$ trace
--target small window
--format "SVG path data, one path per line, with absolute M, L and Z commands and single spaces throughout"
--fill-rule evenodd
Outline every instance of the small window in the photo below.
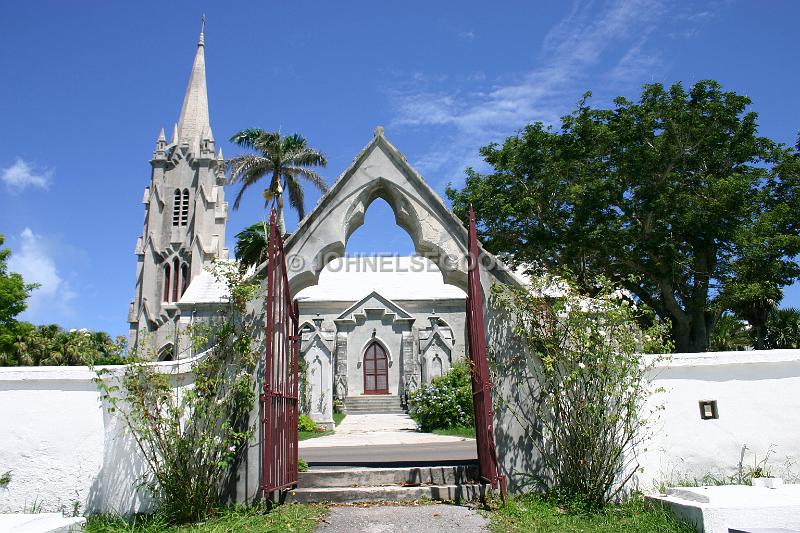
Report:
M 182 195 L 183 193 L 183 199 L 182 203 L 180 225 L 183 226 L 187 226 L 188 222 L 189 214 L 189 193 L 188 189 L 184 189 Z
M 173 210 L 173 221 L 172 219 L 173 226 L 177 226 L 180 224 L 181 208 L 181 192 L 179 189 L 175 189 L 174 193 Z
M 173 259 L 173 276 L 172 297 L 171 301 L 175 302 L 178 300 L 179 290 L 179 275 L 180 271 L 178 258 Z
M 170 275 L 170 265 L 168 264 L 164 266 L 163 297 L 163 302 L 169 302 L 171 276 Z

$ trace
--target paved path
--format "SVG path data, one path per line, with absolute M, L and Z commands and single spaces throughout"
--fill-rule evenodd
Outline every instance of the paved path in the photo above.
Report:
M 468 507 L 438 504 L 437 505 L 402 506 L 336 507 L 332 507 L 328 515 L 316 530 L 317 533 L 396 533 L 483 532 L 488 531 L 488 519 Z
M 470 442 L 474 444 L 474 439 L 417 432 L 415 422 L 406 414 L 368 414 L 366 415 L 347 415 L 332 435 L 310 439 L 299 442 L 300 451 L 311 448 L 321 448 L 345 446 L 389 445 L 444 443 Z
M 316 447 L 312 448 L 301 448 L 299 452 L 300 456 L 313 467 L 326 466 L 355 465 L 372 467 L 381 466 L 385 467 L 396 466 L 419 466 L 433 463 L 439 465 L 460 464 L 477 460 L 477 451 L 475 441 L 471 439 L 466 439 L 462 442 L 442 442 L 390 445 Z

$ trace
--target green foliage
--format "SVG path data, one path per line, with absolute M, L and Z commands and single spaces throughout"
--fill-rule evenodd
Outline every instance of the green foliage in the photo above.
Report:
M 11 471 L 7 471 L 0 475 L 0 487 L 4 487 L 6 486 L 10 483 L 12 479 L 12 475 Z
M 263 191 L 266 206 L 274 199 L 278 207 L 279 221 L 279 228 L 282 234 L 286 233 L 284 218 L 283 192 L 287 191 L 290 205 L 296 210 L 300 219 L 305 216 L 304 194 L 299 178 L 306 180 L 322 192 L 328 192 L 323 178 L 310 167 L 316 166 L 325 167 L 328 161 L 323 153 L 308 146 L 307 140 L 298 134 L 282 136 L 279 131 L 269 132 L 259 129 L 245 129 L 231 137 L 230 142 L 256 153 L 238 156 L 227 162 L 231 183 L 239 182 L 242 186 L 234 202 L 234 209 L 238 209 L 245 190 L 264 178 L 269 179 L 269 184 Z
M 646 426 L 662 407 L 644 403 L 653 391 L 646 375 L 664 356 L 642 355 L 646 353 L 663 353 L 669 350 L 665 326 L 654 319 L 651 312 L 636 308 L 622 291 L 614 291 L 605 280 L 594 299 L 583 296 L 562 279 L 544 277 L 526 289 L 495 286 L 492 303 L 507 314 L 521 347 L 519 356 L 507 358 L 495 353 L 495 371 L 512 379 L 512 386 L 501 399 L 505 409 L 516 418 L 529 442 L 519 446 L 533 445 L 540 452 L 544 472 L 518 472 L 522 482 L 548 489 L 564 501 L 580 500 L 590 507 L 601 507 L 616 497 L 638 468 L 637 453 L 648 438 Z M 655 324 L 643 331 L 639 325 L 643 320 Z
M 236 235 L 235 254 L 236 259 L 245 267 L 260 265 L 266 258 L 268 251 L 269 225 L 265 222 L 256 222 L 243 230 Z
M 444 429 L 454 427 L 468 427 L 474 425 L 474 413 L 472 399 L 471 370 L 468 361 L 455 362 L 447 373 L 432 380 L 430 384 L 423 385 L 409 396 L 409 415 L 418 425 L 421 431 L 428 432 L 438 429 Z
M 786 309 L 775 309 L 769 314 L 765 325 L 764 346 L 765 349 L 776 349 L 780 348 L 789 349 L 795 349 L 800 348 L 800 310 L 793 308 Z
M 317 429 L 317 425 L 309 416 L 305 415 L 298 415 L 298 430 L 308 432 L 314 431 Z
M 476 438 L 475 427 L 457 427 L 459 426 L 442 429 L 436 429 L 431 432 L 439 435 L 454 436 L 468 438 Z
M 298 471 L 301 472 L 306 472 L 309 470 L 309 466 L 307 462 L 302 458 L 298 458 Z
M 597 291 L 597 278 L 604 275 L 671 324 L 671 336 L 678 352 L 705 351 L 713 324 L 724 309 L 732 309 L 756 327 L 763 321 L 766 308 L 780 299 L 781 288 L 799 277 L 800 267 L 792 258 L 800 251 L 800 160 L 797 152 L 780 146 L 757 134 L 757 115 L 747 110 L 751 103 L 748 97 L 725 91 L 715 81 L 700 81 L 687 91 L 679 83 L 667 88 L 659 84 L 645 85 L 637 103 L 618 97 L 610 110 L 590 107 L 587 94 L 573 113 L 562 118 L 560 130 L 535 122 L 501 144 L 482 147 L 481 154 L 494 171 L 485 175 L 468 168 L 464 189 L 447 188 L 455 212 L 464 220 L 470 204 L 476 209 L 481 241 L 491 251 L 508 255 L 513 264 L 524 265 L 531 274 L 554 273 L 573 277 L 579 288 L 589 295 Z
M 605 533 L 691 533 L 695 531 L 691 525 L 681 522 L 670 513 L 668 509 L 658 506 L 651 506 L 638 496 L 623 504 L 610 506 L 598 512 L 582 512 L 576 509 L 566 508 L 558 503 L 533 495 L 511 497 L 505 505 L 490 512 L 491 530 L 495 532 L 543 533 L 580 532 Z
M 745 350 L 752 346 L 752 339 L 744 321 L 734 315 L 728 314 L 723 314 L 715 323 L 710 336 L 709 349 L 712 351 L 726 351 Z
M 8 272 L 7 262 L 10 255 L 10 249 L 0 248 L 0 327 L 5 327 L 14 321 L 16 316 L 26 309 L 26 301 L 32 290 L 39 286 L 35 284 L 26 284 L 19 273 Z M 4 237 L 0 233 L 0 247 L 4 242 Z
M 99 369 L 96 381 L 104 405 L 123 419 L 129 429 L 147 466 L 143 484 L 155 498 L 159 517 L 169 524 L 181 524 L 203 519 L 219 505 L 220 489 L 253 432 L 247 421 L 256 397 L 252 375 L 257 357 L 252 336 L 257 330 L 253 316 L 246 313 L 246 304 L 258 287 L 243 281 L 243 268 L 227 262 L 215 262 L 213 274 L 228 285 L 231 297 L 223 310 L 219 321 L 194 331 L 192 341 L 199 345 L 212 344 L 206 355 L 195 360 L 192 367 L 193 387 L 179 387 L 173 377 L 147 361 L 146 346 L 139 346 L 139 353 L 131 355 L 132 362 L 121 371 Z
M 26 301 L 32 291 L 39 286 L 35 284 L 26 284 L 19 273 L 8 272 L 7 262 L 11 250 L 1 247 L 4 242 L 4 237 L 0 233 L 0 360 L 9 356 L 7 355 L 11 348 L 18 333 L 19 327 L 16 317 L 26 309 L 27 305 Z
M 311 533 L 327 511 L 327 506 L 320 504 L 303 505 L 296 504 L 269 507 L 250 507 L 241 506 L 220 510 L 199 523 L 180 526 L 172 526 L 162 517 L 158 515 L 149 517 L 137 516 L 126 519 L 118 516 L 98 515 L 87 517 L 85 533 L 229 533 L 243 531 L 249 531 L 261 533 L 282 533 L 286 532 L 303 533 Z
M 117 365 L 126 363 L 124 356 L 127 340 L 122 335 L 113 340 L 106 332 L 94 332 L 84 329 L 67 331 L 55 324 L 38 326 L 25 322 L 18 322 L 9 330 L 13 333 L 6 343 L 6 349 L 0 352 L 0 366 L 70 366 L 93 365 Z

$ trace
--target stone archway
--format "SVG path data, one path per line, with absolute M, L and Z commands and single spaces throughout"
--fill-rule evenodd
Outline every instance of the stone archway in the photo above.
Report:
M 372 141 L 362 150 L 348 169 L 341 174 L 332 188 L 300 223 L 296 231 L 287 239 L 285 247 L 288 260 L 289 282 L 293 294 L 318 282 L 320 272 L 329 261 L 343 256 L 349 236 L 363 224 L 365 214 L 371 203 L 379 197 L 387 202 L 393 211 L 396 223 L 408 233 L 414 244 L 416 253 L 433 261 L 442 272 L 444 282 L 466 290 L 467 277 L 466 252 L 466 230 L 460 221 L 447 209 L 442 200 L 407 162 L 399 150 L 386 140 L 382 129 L 378 128 Z

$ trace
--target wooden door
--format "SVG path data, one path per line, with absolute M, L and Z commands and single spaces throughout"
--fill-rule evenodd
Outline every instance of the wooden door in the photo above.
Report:
M 364 394 L 388 394 L 388 357 L 385 349 L 380 343 L 373 341 L 366 349 L 363 362 L 364 372 Z

